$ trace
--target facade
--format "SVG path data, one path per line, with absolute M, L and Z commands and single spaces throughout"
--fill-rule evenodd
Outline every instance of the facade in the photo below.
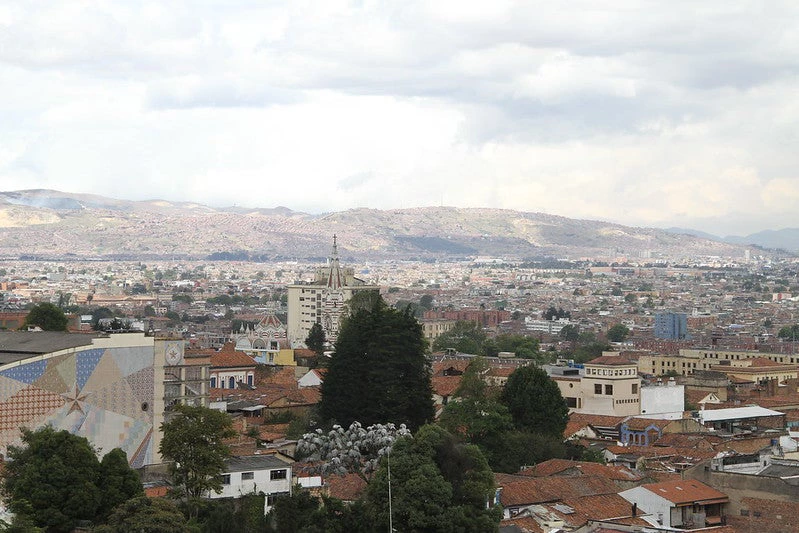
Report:
M 220 493 L 210 492 L 209 497 L 213 499 L 228 498 L 237 498 L 245 495 L 262 493 L 266 496 L 264 514 L 270 511 L 277 497 L 291 494 L 292 469 L 290 464 L 272 455 L 235 456 L 226 460 L 226 468 L 222 475 L 222 489 Z
M 235 349 L 245 353 L 254 358 L 256 362 L 264 364 L 285 366 L 290 365 L 296 365 L 290 345 L 288 341 L 286 328 L 274 314 L 268 314 L 253 327 L 247 327 L 243 325 L 238 333 L 232 335 L 232 340 L 235 344 Z
M 654 336 L 659 339 L 676 340 L 691 339 L 688 333 L 687 314 L 683 313 L 663 312 L 659 312 L 655 314 L 654 323 Z
M 232 343 L 228 343 L 219 351 L 210 354 L 210 388 L 235 389 L 241 386 L 254 387 L 256 362 L 253 358 L 241 351 L 237 351 Z
M 585 371 L 580 382 L 580 387 L 583 405 L 575 410 L 579 413 L 623 416 L 640 414 L 640 387 L 641 381 L 638 375 L 636 363 L 618 355 L 606 354 L 585 364 Z
M 456 320 L 442 319 L 420 319 L 420 323 L 422 327 L 424 338 L 432 345 L 436 338 L 452 329 L 456 323 Z
M 640 388 L 641 414 L 649 417 L 663 419 L 678 419 L 682 418 L 685 408 L 685 386 L 677 384 L 674 378 L 669 378 L 665 385 L 660 379 L 656 385 L 644 386 Z
M 57 430 L 64 429 L 86 438 L 103 454 L 118 446 L 125 452 L 131 465 L 135 468 L 161 462 L 158 450 L 161 439 L 160 427 L 176 402 L 207 403 L 207 365 L 184 358 L 184 341 L 177 339 L 148 337 L 141 333 L 116 334 L 108 336 L 46 332 L 2 332 L 0 336 L 0 454 L 5 454 L 8 446 L 21 443 L 20 427 L 37 428 L 49 423 Z
M 305 341 L 313 325 L 317 323 L 322 326 L 327 340 L 332 345 L 337 338 L 342 317 L 346 315 L 346 305 L 354 294 L 363 291 L 380 291 L 377 285 L 369 285 L 354 276 L 354 270 L 350 268 L 342 268 L 339 261 L 336 238 L 334 234 L 332 254 L 327 265 L 318 269 L 313 284 L 288 285 L 288 322 L 287 327 L 288 335 L 292 348 L 305 347 Z

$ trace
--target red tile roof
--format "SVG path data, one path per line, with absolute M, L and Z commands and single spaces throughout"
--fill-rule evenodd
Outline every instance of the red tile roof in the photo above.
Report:
M 451 376 L 437 376 L 432 378 L 431 381 L 433 392 L 443 397 L 452 396 L 460 385 L 462 379 L 462 375 L 455 375 Z
M 586 364 L 593 365 L 607 365 L 612 366 L 631 365 L 635 365 L 635 362 L 630 360 L 623 356 L 617 355 L 604 355 L 587 362 Z
M 574 461 L 563 459 L 550 459 L 532 467 L 522 470 L 519 475 L 535 477 L 558 476 L 599 476 L 618 481 L 640 481 L 645 478 L 643 475 L 623 466 L 606 465 L 594 462 Z
M 502 488 L 500 495 L 500 500 L 503 506 L 507 507 L 559 501 L 565 498 L 576 498 L 589 495 L 600 494 L 613 494 L 619 490 L 616 484 L 611 480 L 606 478 L 593 476 L 577 477 L 533 477 L 496 473 L 495 477 L 497 485 Z
M 332 475 L 325 478 L 325 482 L 328 488 L 328 492 L 330 496 L 344 501 L 354 501 L 358 500 L 368 485 L 359 475 L 352 473 L 342 475 Z
M 256 364 L 253 358 L 241 351 L 236 351 L 235 346 L 231 343 L 227 343 L 220 351 L 211 353 L 211 368 L 255 368 Z
M 717 490 L 697 480 L 690 479 L 682 480 L 669 481 L 644 485 L 642 487 L 659 496 L 679 506 L 688 504 L 714 501 L 729 501 L 728 496 L 724 493 Z

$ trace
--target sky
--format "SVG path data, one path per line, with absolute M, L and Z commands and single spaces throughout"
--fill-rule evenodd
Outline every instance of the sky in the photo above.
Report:
M 493 207 L 619 222 L 627 225 L 693 228 L 723 236 L 799 226 L 799 9 L 797 1 L 741 2 L 732 0 L 551 2 L 491 0 L 357 1 L 176 0 L 149 2 L 70 0 L 47 2 L 4 0 L 0 5 L 0 191 L 41 188 L 135 200 L 191 201 L 214 206 L 278 207 L 317 213 L 364 207 L 385 209 L 427 206 Z

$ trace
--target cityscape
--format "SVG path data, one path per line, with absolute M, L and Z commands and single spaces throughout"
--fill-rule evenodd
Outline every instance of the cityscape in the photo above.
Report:
M 29 2 L 0 2 L 0 425 L 0 533 L 791 533 L 799 529 L 799 136 L 799 4 L 788 2 L 606 2 L 301 0 L 198 2 Z

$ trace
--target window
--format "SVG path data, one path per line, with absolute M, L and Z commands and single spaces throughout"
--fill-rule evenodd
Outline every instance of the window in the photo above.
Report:
M 253 480 L 254 478 L 254 472 L 243 472 L 241 475 L 241 480 L 244 481 L 249 480 Z
M 594 393 L 597 394 L 602 394 L 602 385 L 600 384 L 595 384 L 594 387 Z
M 249 386 L 253 386 L 253 376 L 252 374 L 248 374 L 247 377 L 247 383 Z
M 222 485 L 230 485 L 231 479 L 231 478 L 230 474 L 223 474 L 221 477 L 221 481 Z
M 612 395 L 613 393 L 613 385 L 606 384 L 605 387 L 605 394 L 608 395 Z
M 567 397 L 565 398 L 567 406 L 567 407 L 572 408 L 577 408 L 577 398 L 573 397 Z
M 212 388 L 216 388 L 216 385 L 217 381 L 216 377 L 212 377 L 210 381 L 210 387 Z
M 632 384 L 631 387 L 631 393 L 633 394 L 637 394 L 638 392 L 638 384 Z
M 275 480 L 286 479 L 287 477 L 287 471 L 286 469 L 282 469 L 280 470 L 274 470 L 270 471 L 270 480 Z

